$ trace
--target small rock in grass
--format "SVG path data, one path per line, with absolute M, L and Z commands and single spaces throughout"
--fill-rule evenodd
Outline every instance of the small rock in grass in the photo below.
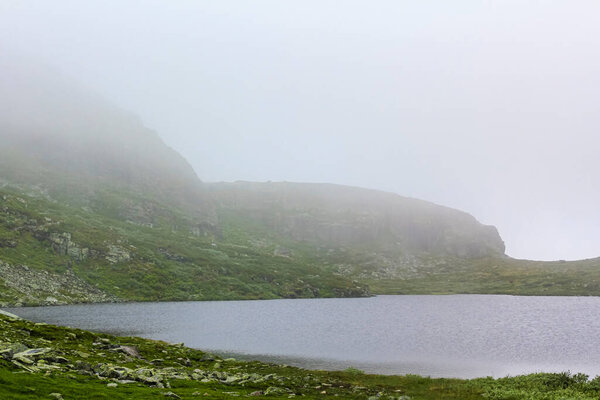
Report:
M 166 397 L 168 397 L 180 399 L 181 397 L 176 394 L 172 392 L 166 392 L 162 394 Z
M 118 384 L 113 382 L 110 383 L 109 384 L 108 382 L 107 387 L 114 388 L 118 387 Z
M 61 393 L 51 393 L 50 392 L 49 397 L 53 398 L 57 400 L 63 400 L 63 397 Z
M 141 357 L 137 349 L 133 346 L 120 346 L 117 350 L 132 357 L 140 359 Z

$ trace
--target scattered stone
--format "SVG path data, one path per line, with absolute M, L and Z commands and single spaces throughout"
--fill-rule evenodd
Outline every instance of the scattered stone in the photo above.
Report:
M 117 351 L 119 351 L 132 357 L 135 358 L 141 359 L 142 358 L 137 349 L 133 346 L 121 346 L 117 348 Z
M 36 348 L 34 349 L 30 349 L 22 351 L 14 355 L 15 358 L 20 357 L 34 358 L 38 358 L 50 352 L 52 350 L 49 348 Z
M 18 362 L 29 365 L 35 364 L 33 363 L 35 362 L 31 359 L 27 357 L 23 356 L 19 354 L 17 354 L 13 356 L 13 362 Z
M 287 392 L 285 389 L 277 387 L 271 386 L 267 388 L 264 393 L 265 395 L 274 394 L 286 394 Z
M 178 395 L 172 392 L 166 392 L 162 394 L 166 397 L 176 398 L 178 399 L 182 398 Z
M 110 244 L 112 245 L 108 245 L 108 251 L 106 256 L 106 260 L 113 264 L 130 261 L 132 257 L 130 253 L 122 247 Z
M 92 371 L 92 368 L 90 364 L 86 362 L 80 361 L 82 360 L 77 360 L 75 363 L 75 369 L 79 371 L 85 371 L 87 372 Z
M 62 394 L 60 393 L 51 393 L 50 392 L 49 397 L 53 398 L 57 400 L 64 400 Z
M 13 358 L 14 352 L 11 348 L 6 348 L 8 349 L 4 349 L 0 350 L 0 357 L 1 357 L 7 360 L 11 360 Z
M 110 388 L 114 388 L 118 387 L 118 384 L 113 382 L 109 383 L 106 386 Z

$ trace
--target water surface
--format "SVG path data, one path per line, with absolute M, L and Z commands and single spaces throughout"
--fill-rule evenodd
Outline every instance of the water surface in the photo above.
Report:
M 449 296 L 383 296 L 355 299 L 321 299 L 107 304 L 16 308 L 9 311 L 31 320 L 123 335 L 133 335 L 173 342 L 183 342 L 188 346 L 211 351 L 311 368 L 342 369 L 352 366 L 374 373 L 393 374 L 415 374 L 450 377 L 503 376 L 542 371 L 569 371 L 600 375 L 600 297 L 530 297 L 487 295 L 453 295 Z

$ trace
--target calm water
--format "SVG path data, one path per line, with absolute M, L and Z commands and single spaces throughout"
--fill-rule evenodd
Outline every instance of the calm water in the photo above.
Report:
M 541 371 L 569 371 L 600 375 L 600 297 L 530 297 L 475 295 L 449 296 L 380 296 L 372 298 L 162 303 L 140 303 L 21 308 L 7 310 L 31 320 L 125 335 L 134 335 L 174 342 L 183 342 L 190 347 L 311 368 L 342 369 L 352 366 L 374 373 L 397 374 L 415 374 L 452 377 L 502 376 Z

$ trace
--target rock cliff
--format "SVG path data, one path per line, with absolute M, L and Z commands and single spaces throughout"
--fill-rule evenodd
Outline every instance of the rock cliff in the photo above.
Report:
M 219 207 L 220 213 L 234 213 L 293 240 L 329 246 L 347 246 L 361 248 L 396 248 L 408 253 L 426 253 L 470 258 L 504 254 L 505 246 L 495 227 L 481 224 L 472 216 L 463 212 L 424 201 L 379 191 L 330 184 L 268 183 L 235 182 L 208 185 L 209 189 Z

